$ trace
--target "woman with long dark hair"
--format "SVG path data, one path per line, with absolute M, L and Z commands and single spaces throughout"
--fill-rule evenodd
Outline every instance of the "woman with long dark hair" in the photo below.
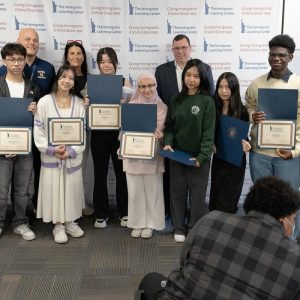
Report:
M 37 106 L 37 111 L 34 117 L 34 137 L 35 143 L 41 154 L 41 167 L 37 211 L 37 218 L 42 218 L 44 222 L 52 222 L 55 226 L 53 232 L 55 242 L 60 243 L 66 243 L 68 240 L 67 234 L 76 237 L 80 237 L 84 235 L 83 230 L 74 221 L 82 216 L 83 183 L 81 166 L 82 162 L 82 154 L 85 148 L 85 145 L 75 146 L 68 146 L 64 145 L 52 146 L 48 145 L 49 128 L 48 123 L 48 118 L 70 118 L 74 117 L 81 118 L 85 118 L 85 109 L 82 99 L 73 94 L 75 72 L 72 67 L 68 65 L 64 65 L 58 70 L 53 87 L 53 92 L 40 99 Z
M 182 74 L 182 91 L 173 97 L 169 105 L 165 123 L 164 138 L 164 150 L 168 150 L 173 151 L 173 148 L 185 151 L 189 153 L 195 162 L 195 166 L 190 166 L 171 160 L 171 214 L 175 230 L 174 239 L 177 242 L 184 242 L 189 229 L 205 214 L 205 201 L 213 143 L 214 139 L 215 115 L 215 107 L 213 99 L 210 95 L 210 88 L 205 66 L 201 60 L 197 59 L 192 59 L 187 62 Z M 188 216 L 187 212 L 187 198 L 189 192 L 189 202 L 190 212 Z
M 241 167 L 236 166 L 220 159 L 214 154 L 211 169 L 211 184 L 209 204 L 209 210 L 218 210 L 231 213 L 235 213 L 238 208 L 238 203 L 242 190 L 244 179 L 246 164 L 246 157 L 244 154 L 242 165 Z M 248 112 L 241 101 L 239 81 L 235 74 L 229 72 L 225 72 L 218 78 L 216 86 L 215 99 L 217 117 L 216 132 L 217 137 L 219 126 L 219 120 L 222 115 L 226 115 L 248 122 L 249 118 Z M 249 150 L 250 144 L 244 140 L 243 144 L 244 150 Z M 216 153 L 219 149 L 215 149 Z

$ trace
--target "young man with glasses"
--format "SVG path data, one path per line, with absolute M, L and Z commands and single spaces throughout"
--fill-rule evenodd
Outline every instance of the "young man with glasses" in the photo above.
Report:
M 14 204 L 13 206 L 14 210 L 13 225 L 15 233 L 21 235 L 24 240 L 31 240 L 35 239 L 35 234 L 28 226 L 28 219 L 26 215 L 26 209 L 29 199 L 28 190 L 33 168 L 33 163 L 32 154 L 27 155 L 0 155 L 0 236 L 3 232 L 7 206 L 7 199 L 10 185 L 12 185 Z M 39 88 L 29 80 L 23 77 L 23 71 L 25 64 L 26 51 L 25 47 L 17 43 L 8 43 L 2 48 L 1 53 L 2 58 L 7 70 L 6 75 L 0 76 L 0 97 L 27 98 L 33 99 L 27 109 L 34 114 L 36 110 L 36 103 L 39 98 Z
M 53 65 L 47 61 L 37 57 L 37 55 L 39 48 L 39 36 L 37 32 L 32 28 L 24 28 L 20 30 L 17 42 L 24 46 L 26 50 L 26 54 L 24 67 L 23 72 L 25 77 L 34 83 L 39 87 L 41 97 L 51 92 L 51 91 L 55 76 L 55 70 Z M 34 144 L 33 146 L 34 168 L 34 175 L 31 180 L 30 191 L 31 196 L 34 207 L 36 208 L 37 202 L 37 197 L 39 181 L 40 167 L 40 154 Z M 6 66 L 2 65 L 0 68 L 0 75 L 6 74 Z
M 289 62 L 293 59 L 293 55 L 296 45 L 292 38 L 287 35 L 278 35 L 269 40 L 269 55 L 268 60 L 271 70 L 267 73 L 257 78 L 251 83 L 246 92 L 246 104 L 249 114 L 250 120 L 253 124 L 251 131 L 251 142 L 252 150 L 250 153 L 249 159 L 251 178 L 254 183 L 261 177 L 274 176 L 281 178 L 287 182 L 297 191 L 299 191 L 300 179 L 299 170 L 300 140 L 300 77 L 293 73 L 288 68 Z M 264 112 L 258 110 L 258 88 L 283 89 L 294 89 L 298 90 L 298 108 L 296 128 L 295 150 L 271 149 L 259 149 L 257 146 L 257 124 L 265 120 L 266 116 Z M 292 238 L 295 238 L 299 232 L 300 226 L 300 218 L 297 216 L 296 227 L 296 232 Z M 285 99 L 282 99 L 282 107 L 286 106 Z
M 168 107 L 172 97 L 180 92 L 182 88 L 182 72 L 186 64 L 191 58 L 191 46 L 189 38 L 186 35 L 180 34 L 175 36 L 172 43 L 172 51 L 174 56 L 174 60 L 165 63 L 160 65 L 156 68 L 155 75 L 157 82 L 157 91 L 159 96 Z M 166 215 L 168 215 L 170 211 L 170 182 L 169 163 L 168 159 L 165 159 L 164 187 L 165 209 Z M 210 65 L 204 64 L 204 67 L 207 69 L 208 79 L 210 86 L 210 93 L 213 97 L 215 90 L 214 81 Z

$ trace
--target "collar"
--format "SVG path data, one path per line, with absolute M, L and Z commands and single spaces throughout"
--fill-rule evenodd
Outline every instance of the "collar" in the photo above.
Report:
M 253 218 L 258 219 L 264 220 L 264 222 L 276 227 L 281 228 L 281 225 L 279 221 L 273 217 L 271 215 L 260 212 L 259 211 L 251 210 L 246 215 Z
M 293 73 L 288 69 L 287 70 L 280 79 L 281 79 L 286 82 L 288 82 L 289 78 Z M 271 70 L 268 74 L 267 78 L 267 82 L 270 78 L 274 78 L 272 75 Z

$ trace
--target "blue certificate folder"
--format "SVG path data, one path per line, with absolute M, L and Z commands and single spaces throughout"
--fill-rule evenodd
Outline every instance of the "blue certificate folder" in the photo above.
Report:
M 217 135 L 216 149 L 217 151 L 215 155 L 220 159 L 221 159 L 232 164 L 240 167 L 242 164 L 244 154 L 242 146 L 242 139 L 248 140 L 247 139 L 249 127 L 249 123 L 223 114 L 220 118 L 220 122 L 219 131 Z
M 258 111 L 262 111 L 266 113 L 266 120 L 297 120 L 298 89 L 268 89 L 258 88 Z
M 192 159 L 192 155 L 190 153 L 180 150 L 176 149 L 172 149 L 174 150 L 174 152 L 167 150 L 163 150 L 159 151 L 159 154 L 165 157 L 178 162 L 182 163 L 186 165 L 195 166 L 195 160 L 190 160 L 191 157 Z
M 121 109 L 121 131 L 141 132 L 154 133 L 156 129 L 157 125 L 157 104 L 138 104 L 122 104 Z
M 91 104 L 119 104 L 121 100 L 122 96 L 122 91 L 123 79 L 122 75 L 93 75 L 87 74 L 87 91 L 89 100 Z
M 0 97 L 0 103 L 1 107 L 0 112 L 0 126 L 4 126 L 8 127 L 12 126 L 25 127 L 32 127 L 33 123 L 33 116 L 32 112 L 27 111 L 29 105 L 32 101 L 32 99 L 26 98 L 18 98 Z

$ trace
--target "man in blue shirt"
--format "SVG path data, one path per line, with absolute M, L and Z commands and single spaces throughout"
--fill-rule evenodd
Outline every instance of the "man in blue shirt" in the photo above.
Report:
M 26 78 L 30 80 L 38 86 L 40 90 L 41 97 L 49 93 L 50 93 L 54 81 L 55 75 L 55 71 L 54 66 L 50 63 L 37 57 L 37 53 L 39 48 L 39 36 L 37 32 L 32 28 L 25 28 L 19 31 L 19 35 L 17 41 L 21 44 L 26 48 L 26 63 L 23 72 Z M 6 74 L 6 66 L 2 65 L 0 68 L 0 75 Z
M 37 53 L 39 49 L 39 36 L 37 32 L 32 28 L 24 28 L 20 30 L 17 42 L 21 44 L 25 47 L 26 51 L 26 63 L 24 67 L 23 72 L 24 76 L 38 86 L 40 91 L 40 96 L 42 97 L 50 92 L 55 78 L 55 71 L 54 66 L 50 63 L 44 60 L 37 57 Z M 32 176 L 29 192 L 34 207 L 36 207 L 37 203 L 38 187 L 39 183 L 40 165 L 40 154 L 37 148 L 33 144 L 32 153 L 33 151 L 33 156 L 34 176 Z M 6 66 L 2 65 L 0 68 L 0 75 L 6 74 L 7 70 Z M 34 191 L 32 190 L 34 185 Z

